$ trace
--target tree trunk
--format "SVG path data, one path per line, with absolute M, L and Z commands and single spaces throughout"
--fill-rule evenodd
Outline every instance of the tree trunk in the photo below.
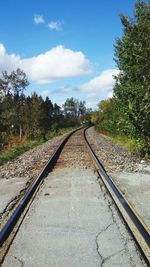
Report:
M 20 124 L 20 140 L 22 137 L 22 128 Z

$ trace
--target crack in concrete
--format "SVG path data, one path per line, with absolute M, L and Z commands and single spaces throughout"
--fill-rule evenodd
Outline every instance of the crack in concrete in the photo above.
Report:
M 99 266 L 103 267 L 106 261 L 108 261 L 110 258 L 119 254 L 123 251 L 125 251 L 125 249 L 122 249 L 111 255 L 105 258 L 104 258 L 100 252 L 100 248 L 98 243 L 98 239 L 101 234 L 105 232 L 108 228 L 114 224 L 115 223 L 110 223 L 112 224 L 109 224 L 106 228 L 99 232 L 96 236 L 96 242 L 97 252 L 100 257 L 101 261 L 101 265 Z
M 117 221 L 115 217 L 114 216 L 114 212 L 111 205 L 109 205 L 109 208 L 112 214 L 112 218 L 117 227 L 118 230 L 122 240 L 124 244 L 124 249 L 127 254 L 128 256 L 129 254 L 129 259 L 131 266 L 134 266 L 133 259 L 132 260 L 132 255 L 128 247 L 128 243 L 130 240 L 134 240 L 133 239 L 129 237 L 125 237 L 121 231 Z M 109 203 L 109 200 L 108 201 Z
M 18 256 L 12 256 L 22 265 L 19 267 L 23 267 L 24 266 L 24 262 L 17 257 Z
M 19 190 L 19 192 L 13 197 L 8 201 L 6 205 L 2 211 L 1 213 L 0 211 L 0 222 L 1 224 L 4 218 L 5 220 L 5 218 L 9 213 L 10 212 L 11 212 L 17 203 L 21 198 L 24 194 L 24 191 L 25 193 L 28 187 L 29 187 L 32 180 L 31 179 L 33 178 L 30 178 L 25 184 L 23 188 Z
M 2 212 L 0 214 L 0 221 L 3 217 L 3 216 L 5 213 L 10 211 L 10 210 L 16 202 L 19 194 L 16 196 L 15 196 L 9 200 L 9 201 L 6 205 Z
M 101 266 L 103 266 L 103 263 L 105 260 L 101 254 L 99 250 L 99 246 L 98 241 L 99 236 L 104 232 L 112 225 L 114 224 L 112 223 L 110 224 L 105 228 L 99 232 L 96 236 L 96 240 L 95 238 L 97 252 L 101 260 Z
M 118 251 L 115 253 L 105 258 L 104 259 L 101 265 L 101 267 L 104 267 L 102 266 L 106 263 L 105 262 L 109 260 L 113 257 L 119 254 L 125 250 L 123 249 L 119 251 Z
M 127 254 L 129 257 L 129 261 L 131 265 L 132 266 L 134 267 L 135 265 L 135 263 L 133 261 L 132 252 L 128 247 L 128 242 L 130 241 L 134 241 L 132 237 L 128 234 L 128 235 L 126 238 L 123 234 L 120 229 L 120 226 L 119 226 L 117 221 L 115 217 L 115 215 L 113 209 L 113 204 L 114 204 L 112 200 L 113 199 L 109 199 L 109 195 L 108 195 L 105 187 L 100 181 L 99 179 L 100 188 L 102 193 L 103 193 L 104 199 L 105 200 L 108 202 L 108 207 L 111 212 L 112 216 L 112 219 L 115 225 L 116 225 L 119 232 L 121 236 L 121 238 L 124 244 L 124 250 Z M 118 215 L 123 224 L 123 225 L 127 231 L 128 232 L 128 230 L 125 225 L 122 219 L 118 213 L 118 211 L 115 212 L 118 214 Z M 137 252 L 138 253 L 139 253 L 137 248 L 136 245 L 134 245 L 135 249 Z M 143 264 L 143 261 L 141 257 L 140 258 Z
M 108 207 L 111 212 L 112 216 L 112 219 L 115 225 L 116 225 L 119 232 L 121 236 L 124 243 L 124 245 L 126 252 L 128 252 L 130 256 L 131 256 L 129 252 L 129 248 L 128 250 L 127 245 L 128 241 L 127 238 L 124 237 L 120 230 L 120 228 L 114 214 L 114 212 L 112 208 L 113 203 L 111 199 L 109 199 L 106 191 L 105 190 L 104 184 L 103 186 L 100 182 L 98 182 L 102 185 L 100 187 L 104 197 L 104 201 L 105 199 L 108 203 Z M 132 238 L 131 239 L 132 241 Z
M 104 186 L 104 185 L 101 184 L 99 180 L 99 182 L 101 190 L 102 194 L 103 192 L 104 200 L 105 200 L 107 201 L 109 210 L 111 211 L 112 217 L 113 222 L 115 223 L 119 232 L 122 237 L 122 239 L 125 241 L 123 242 L 127 242 L 127 240 L 123 235 L 120 230 L 120 228 L 116 219 L 115 216 L 114 212 L 112 208 L 113 204 L 113 200 L 108 198 L 108 195 Z M 119 217 L 121 220 L 123 219 L 119 216 Z M 123 226 L 124 224 L 122 220 Z M 104 191 L 103 189 L 104 187 Z M 131 239 L 132 241 L 132 238 Z

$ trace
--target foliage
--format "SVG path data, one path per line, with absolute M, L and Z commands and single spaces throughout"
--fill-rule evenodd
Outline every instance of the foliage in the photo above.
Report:
M 72 97 L 71 98 L 67 98 L 67 99 L 64 104 L 63 106 L 64 110 L 64 114 L 70 116 L 77 118 L 79 118 L 81 116 L 85 115 L 86 112 L 85 101 L 79 101 L 79 100 Z
M 51 101 L 47 96 L 44 101 L 40 95 L 39 97 L 36 93 L 31 94 L 33 95 L 27 97 L 23 94 L 19 95 L 17 100 L 20 104 L 19 108 L 16 112 L 16 102 L 15 95 L 11 94 L 3 96 L 2 104 L 3 108 L 0 116 L 2 123 L 3 127 L 1 127 L 1 146 L 7 144 L 9 140 L 12 136 L 16 136 L 20 135 L 20 129 L 21 127 L 21 134 L 20 138 L 24 137 L 33 139 L 39 136 L 45 139 L 47 132 L 51 130 L 53 124 L 58 123 L 60 119 L 60 112 L 57 111 L 61 108 L 55 104 L 53 105 Z M 18 121 L 18 117 L 19 119 L 20 126 L 19 128 Z M 57 128 L 61 128 L 61 127 L 57 125 Z M 18 103 L 17 106 L 18 108 Z
M 85 117 L 87 112 L 85 104 L 85 101 L 79 101 L 79 100 L 72 97 L 71 98 L 67 98 L 64 104 L 63 105 L 63 114 L 65 115 L 66 119 L 66 124 L 68 119 L 70 124 L 71 122 L 71 126 L 78 124 L 80 124 L 81 119 L 81 117 L 83 121 Z
M 120 70 L 119 75 L 115 77 L 116 81 L 113 98 L 101 101 L 99 104 L 99 111 L 94 113 L 92 117 L 93 122 L 105 133 L 109 133 L 112 136 L 120 140 L 133 140 L 128 143 L 132 143 L 131 147 L 135 151 L 137 146 L 137 152 L 140 152 L 142 156 L 150 154 L 150 0 L 146 3 L 140 0 L 135 3 L 135 10 L 133 19 L 127 17 L 123 15 L 120 16 L 123 29 L 123 33 L 122 37 L 116 40 L 115 49 L 115 61 L 119 70 Z
M 22 131 L 22 125 L 21 127 L 22 121 L 22 107 L 24 104 L 24 97 L 23 93 L 25 89 L 29 84 L 28 80 L 25 73 L 22 70 L 18 69 L 17 70 L 12 72 L 9 75 L 6 71 L 2 72 L 2 74 L 0 78 L 0 101 L 1 107 L 0 120 L 1 132 L 0 136 L 2 140 L 3 143 L 5 139 L 5 132 L 10 133 L 11 129 L 12 128 L 13 128 L 15 124 L 15 130 L 20 130 L 20 136 Z
M 21 70 L 19 68 L 15 71 L 12 71 L 9 75 L 6 70 L 2 72 L 2 77 L 0 79 L 0 96 L 3 97 L 5 95 L 12 95 L 10 94 L 17 95 L 22 94 L 25 89 L 29 84 L 26 74 Z
M 21 145 L 15 145 L 9 149 L 2 151 L 1 150 L 0 159 L 0 165 L 1 165 L 8 161 L 9 160 L 11 160 L 23 153 L 29 150 L 42 143 L 42 140 L 29 140 L 27 141 Z
M 150 143 L 150 59 L 150 0 L 147 4 L 143 1 L 137 1 L 135 5 L 135 10 L 134 19 L 130 19 L 122 15 L 121 20 L 123 27 L 123 34 L 122 38 L 117 40 L 115 47 L 115 60 L 120 71 L 120 74 L 116 78 L 116 84 L 114 89 L 114 93 L 120 103 L 122 107 L 123 112 L 132 126 L 132 135 L 138 139 L 144 141 L 145 145 L 145 149 L 143 153 L 149 152 L 148 147 Z
M 16 136 L 16 139 L 19 135 L 21 140 L 29 140 L 29 139 L 33 141 L 46 140 L 54 135 L 59 134 L 61 128 L 66 128 L 73 127 L 79 125 L 84 118 L 86 111 L 85 102 L 73 98 L 67 99 L 64 105 L 64 111 L 55 103 L 53 104 L 47 96 L 45 100 L 40 96 L 38 96 L 35 92 L 30 96 L 25 96 L 24 91 L 29 84 L 25 73 L 19 69 L 16 70 L 9 74 L 6 71 L 1 73 L 0 84 L 0 89 L 1 97 L 0 102 L 1 106 L 0 115 L 0 130 L 1 128 L 0 137 L 0 148 L 5 150 L 12 139 Z M 10 158 L 13 157 L 13 151 L 14 151 L 15 156 L 27 147 L 14 148 L 10 154 Z
M 112 142 L 115 144 L 121 145 L 123 147 L 131 154 L 133 154 L 139 156 L 141 155 L 141 150 L 143 149 L 144 143 L 143 144 L 142 140 L 138 140 L 135 138 L 130 136 L 122 135 L 122 133 L 119 134 L 115 135 L 112 135 L 114 136 L 107 134 L 109 135 L 103 135 L 103 137 Z
M 106 100 L 102 100 L 99 104 L 99 110 L 98 114 L 99 122 L 100 127 L 103 132 L 108 132 L 113 135 L 117 135 L 120 134 L 121 131 L 122 135 L 130 135 L 132 132 L 133 131 L 131 123 L 129 122 L 127 117 L 125 113 L 124 113 L 121 105 L 117 98 L 113 97 Z
M 15 158 L 25 152 L 43 143 L 45 140 L 41 138 L 37 138 L 33 140 L 29 139 L 25 139 L 21 140 L 19 144 L 18 143 L 11 146 L 6 150 L 1 151 L 0 158 L 0 165 L 4 164 L 6 162 Z M 71 128 L 63 128 L 58 130 L 57 133 L 55 131 L 51 131 L 46 134 L 46 138 L 49 139 L 50 139 L 57 136 L 65 134 L 65 133 L 70 131 L 74 129 L 70 127 Z

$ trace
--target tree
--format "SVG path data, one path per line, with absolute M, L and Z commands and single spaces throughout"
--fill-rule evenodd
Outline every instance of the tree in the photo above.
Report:
M 59 128 L 65 127 L 64 126 L 64 115 L 62 114 L 61 107 L 55 103 L 54 103 L 53 107 L 52 122 L 52 130 L 57 132 Z
M 67 98 L 63 106 L 65 116 L 66 115 L 68 115 L 73 117 L 77 117 L 78 111 L 78 102 L 76 98 L 75 100 L 72 96 L 71 98 Z
M 123 135 L 130 135 L 132 131 L 132 127 L 131 123 L 129 123 L 127 116 L 122 112 L 122 108 L 117 98 L 113 97 L 108 99 L 100 101 L 99 106 L 99 111 L 94 115 L 98 115 L 94 117 L 93 120 L 95 119 L 98 125 L 101 130 L 115 136 L 116 135 L 120 135 L 120 133 Z
M 79 101 L 78 108 L 78 116 L 85 116 L 86 112 L 86 109 L 87 111 L 85 104 L 87 103 L 84 101 Z
M 42 97 L 37 95 L 37 94 L 35 91 L 31 96 L 31 108 L 32 112 L 31 115 L 32 113 L 31 119 L 32 123 L 31 132 L 31 136 L 33 136 L 40 135 L 41 131 L 40 119 L 41 113 L 41 108 L 43 101 Z
M 66 125 L 71 126 L 73 126 L 81 123 L 82 119 L 83 121 L 86 113 L 86 110 L 85 101 L 79 101 L 79 100 L 72 97 L 71 98 L 67 98 L 63 106 L 63 113 L 68 122 Z
M 9 75 L 6 70 L 2 72 L 2 77 L 0 79 L 0 89 L 1 95 L 10 95 L 8 94 L 14 95 L 18 95 L 23 93 L 25 89 L 29 84 L 27 77 L 24 71 L 23 71 L 18 68 L 16 71 L 12 71 Z
M 121 14 L 121 20 L 123 27 L 123 35 L 121 39 L 117 39 L 115 47 L 115 60 L 120 71 L 120 74 L 116 77 L 116 84 L 114 90 L 115 95 L 120 102 L 122 107 L 122 111 L 126 114 L 129 121 L 133 127 L 133 135 L 138 138 L 144 140 L 145 148 L 148 146 L 150 138 L 150 71 L 150 6 L 150 0 L 146 3 L 140 0 L 136 2 L 135 7 L 134 17 L 135 18 L 131 19 Z
M 9 75 L 6 71 L 2 72 L 2 74 L 0 78 L 0 97 L 1 95 L 0 101 L 4 108 L 3 113 L 0 118 L 3 118 L 3 125 L 4 123 L 5 125 L 9 115 L 9 121 L 10 127 L 13 126 L 15 130 L 20 132 L 20 139 L 22 136 L 22 127 L 23 122 L 22 113 L 22 107 L 24 103 L 25 98 L 23 93 L 25 89 L 29 84 L 26 74 L 25 74 L 22 70 L 18 69 L 16 71 L 12 71 Z M 11 108 L 11 113 L 10 111 Z
M 71 98 L 67 98 L 67 99 L 64 104 L 63 106 L 65 115 L 69 115 L 73 117 L 78 118 L 81 116 L 84 116 L 86 112 L 86 105 L 85 107 L 86 102 L 84 101 L 79 101 L 79 100 L 72 97 Z
M 42 133 L 44 138 L 45 138 L 46 133 L 50 130 L 52 122 L 53 106 L 52 102 L 51 101 L 47 96 L 46 99 L 46 100 L 41 102 L 41 105 L 39 115 L 39 127 Z

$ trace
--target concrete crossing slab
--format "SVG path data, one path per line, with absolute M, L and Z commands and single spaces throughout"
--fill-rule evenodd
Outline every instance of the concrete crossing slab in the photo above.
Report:
M 91 169 L 75 168 L 72 167 L 68 168 L 58 168 L 51 172 L 45 180 L 38 193 L 17 235 L 12 244 L 3 264 L 3 267 L 29 266 L 38 267 L 87 267 L 110 266 L 124 266 L 129 267 L 134 266 L 138 267 L 145 266 L 140 257 L 133 241 L 122 222 L 110 200 L 108 201 L 105 191 L 101 190 L 97 177 Z

